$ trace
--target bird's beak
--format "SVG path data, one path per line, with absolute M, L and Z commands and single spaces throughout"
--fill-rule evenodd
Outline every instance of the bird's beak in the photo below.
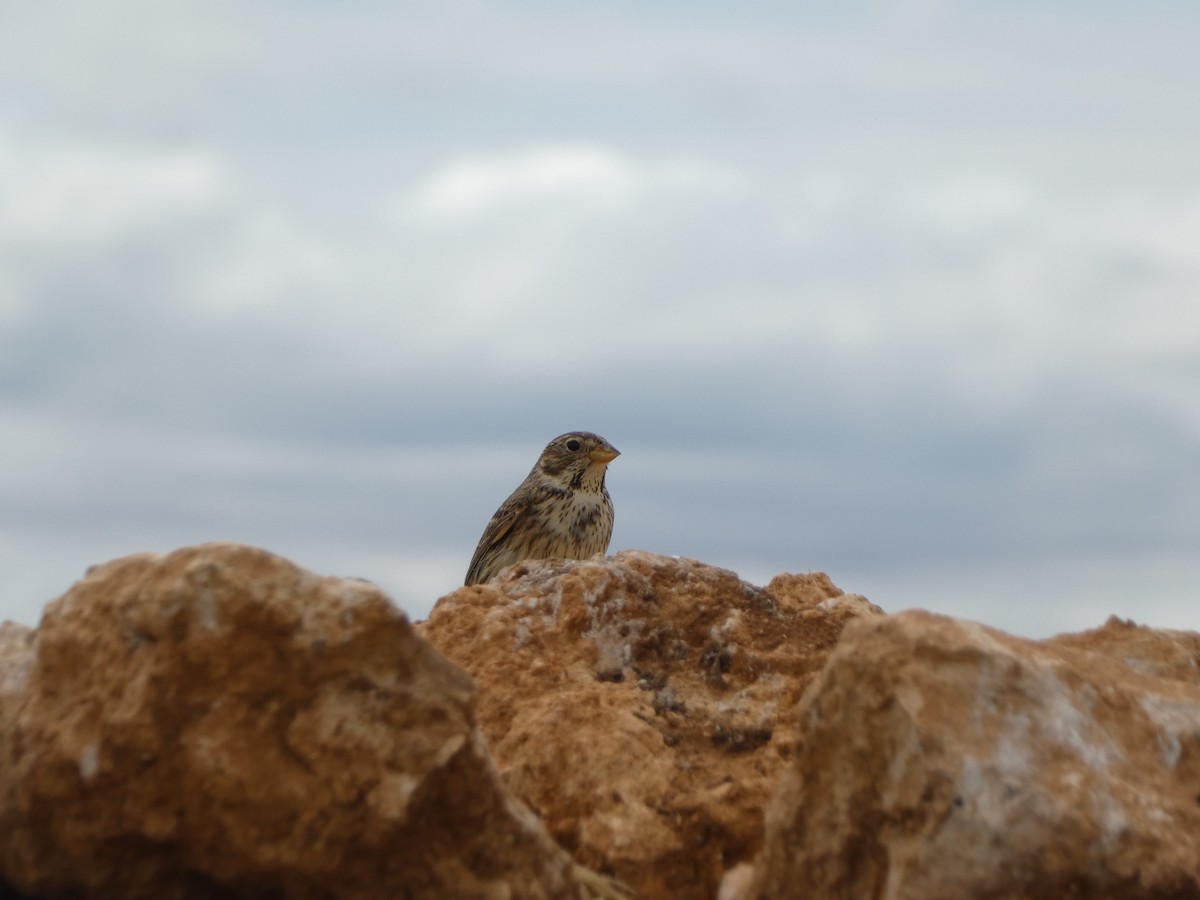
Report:
M 594 463 L 607 464 L 620 455 L 618 450 L 611 447 L 600 447 L 593 449 L 588 453 L 589 457 Z

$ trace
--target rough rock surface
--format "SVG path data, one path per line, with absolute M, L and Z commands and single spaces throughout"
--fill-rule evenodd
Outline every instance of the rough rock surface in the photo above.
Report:
M 695 561 L 628 551 L 603 560 L 531 562 L 441 599 L 428 620 L 414 629 L 379 590 L 364 582 L 320 578 L 262 550 L 219 544 L 121 559 L 96 568 L 48 608 L 39 629 L 0 624 L 0 896 L 162 898 L 550 898 L 586 896 L 575 860 L 619 877 L 647 898 L 914 900 L 1200 899 L 1200 634 L 1149 630 L 1116 619 L 1094 631 L 1035 642 L 917 610 L 888 617 L 860 597 L 843 595 L 824 575 L 780 575 L 763 589 Z
M 433 898 L 578 897 L 571 862 L 530 813 L 505 791 L 474 721 L 475 692 L 469 677 L 430 648 L 379 590 L 364 582 L 320 578 L 262 550 L 216 543 L 161 556 L 144 553 L 99 566 L 47 608 L 34 640 L 18 625 L 0 630 L 0 883 L 37 896 L 200 898 L 220 897 Z
M 34 630 L 26 626 L 6 621 L 0 624 L 0 721 L 7 721 L 18 706 L 22 689 L 32 665 Z
M 1156 631 L 1113 620 L 1097 631 L 1034 643 L 969 623 L 917 611 L 853 623 L 800 706 L 802 752 L 797 753 L 768 812 L 766 846 L 756 870 L 739 869 L 724 884 L 721 898 L 835 898 L 913 900 L 1104 898 L 1108 900 L 1200 897 L 1200 634 Z
M 797 699 L 828 657 L 847 621 L 881 612 L 860 597 L 844 595 L 823 575 L 780 575 L 764 589 L 742 582 L 731 572 L 689 560 L 629 551 L 602 560 L 529 562 L 506 571 L 489 585 L 464 588 L 442 598 L 419 630 L 442 652 L 472 673 L 480 687 L 479 720 L 507 784 L 536 810 L 553 835 L 584 864 L 611 873 L 647 898 L 711 898 L 727 866 L 752 857 L 761 844 L 763 811 L 785 766 L 797 751 Z

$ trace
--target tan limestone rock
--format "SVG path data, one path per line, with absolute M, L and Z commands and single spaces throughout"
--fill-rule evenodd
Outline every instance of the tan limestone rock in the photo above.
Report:
M 627 550 L 610 558 L 585 561 L 532 561 L 509 569 L 489 585 L 464 588 L 442 598 L 418 630 L 446 655 L 472 673 L 480 687 L 479 720 L 507 784 L 537 811 L 553 835 L 582 863 L 612 873 L 648 898 L 706 898 L 714 896 L 725 868 L 753 856 L 761 843 L 763 810 L 781 772 L 796 751 L 796 701 L 830 654 L 846 621 L 881 612 L 862 598 L 844 595 L 823 575 L 780 575 L 764 589 L 740 581 L 733 573 L 691 560 Z
M 379 590 L 366 582 L 321 578 L 265 551 L 231 544 L 211 544 L 163 555 L 139 554 L 99 566 L 48 607 L 34 638 L 18 627 L 0 630 L 0 880 L 32 895 L 89 897 L 562 898 L 583 896 L 571 873 L 573 864 L 528 811 L 505 791 L 474 721 L 475 690 L 469 677 L 431 648 Z
M 825 669 L 806 692 L 800 706 L 800 747 L 768 811 L 765 847 L 752 879 L 742 868 L 723 885 L 723 900 L 807 898 L 914 900 L 1103 898 L 1109 900 L 1200 897 L 1200 635 L 1144 629 L 1114 619 L 1098 631 L 1035 642 L 918 610 L 851 623 Z
M 33 649 L 34 629 L 8 620 L 0 624 L 0 709 L 4 709 L 4 704 L 11 704 L 14 710 L 20 699 L 33 659 Z

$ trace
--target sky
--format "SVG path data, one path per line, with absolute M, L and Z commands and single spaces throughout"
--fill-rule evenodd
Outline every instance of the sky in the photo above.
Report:
M 1099 2 L 689 3 L 282 3 L 43 0 L 0 9 L 0 616 L 30 624 L 92 564 L 130 553 L 228 539 L 268 548 L 320 573 L 371 579 L 416 619 L 461 582 L 482 527 L 554 435 L 595 430 L 623 451 L 607 475 L 617 515 L 612 545 L 701 559 L 761 585 L 780 572 L 819 571 L 891 611 L 920 606 L 1034 637 L 1100 626 L 1110 614 L 1161 627 L 1200 630 L 1200 124 L 1200 5 Z

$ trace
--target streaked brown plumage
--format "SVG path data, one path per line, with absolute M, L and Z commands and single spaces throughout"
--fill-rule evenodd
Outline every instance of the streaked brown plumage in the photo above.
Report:
M 607 550 L 613 527 L 613 506 L 605 485 L 606 466 L 620 453 L 599 435 L 587 432 L 571 432 L 557 437 L 547 445 L 530 473 L 495 513 L 484 531 L 469 565 L 465 585 L 486 583 L 501 570 L 522 560 L 552 558 L 584 559 Z

